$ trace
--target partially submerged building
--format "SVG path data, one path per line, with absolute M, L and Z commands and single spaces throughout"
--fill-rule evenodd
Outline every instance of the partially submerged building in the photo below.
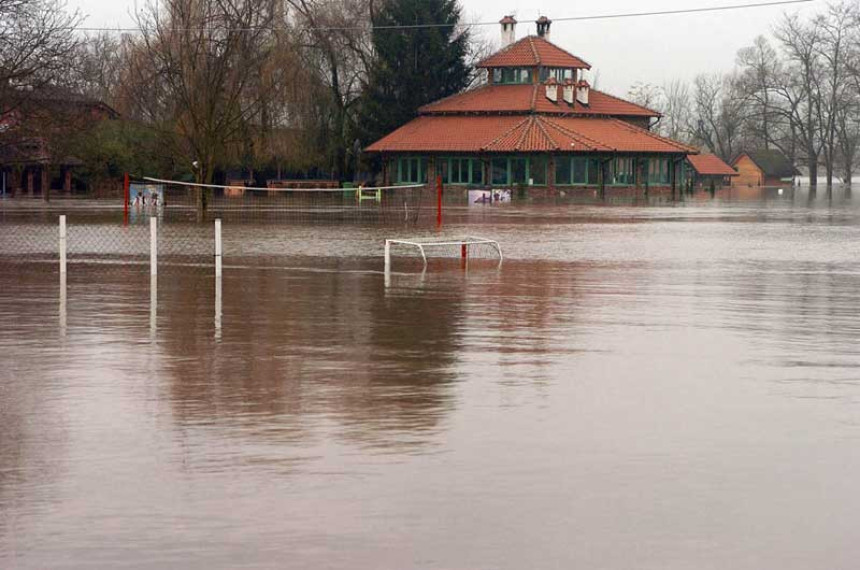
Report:
M 756 187 L 779 186 L 793 183 L 794 177 L 801 175 L 790 159 L 778 150 L 759 150 L 740 153 L 732 162 L 732 165 L 739 175 L 734 181 L 734 185 Z
M 737 171 L 714 154 L 708 153 L 702 153 L 697 155 L 689 155 L 687 158 L 689 166 L 689 186 L 693 188 L 716 189 L 731 185 L 733 178 L 739 175 Z
M 590 64 L 549 41 L 551 21 L 544 16 L 536 21 L 537 33 L 515 41 L 516 19 L 507 15 L 501 22 L 503 48 L 477 65 L 486 72 L 486 84 L 421 107 L 418 117 L 369 146 L 365 151 L 382 154 L 385 180 L 388 184 L 430 183 L 439 175 L 445 184 L 479 188 L 519 189 L 531 195 L 552 195 L 577 191 L 609 193 L 616 189 L 644 191 L 681 191 L 685 186 L 688 156 L 698 150 L 650 131 L 658 112 L 592 88 L 584 76 Z

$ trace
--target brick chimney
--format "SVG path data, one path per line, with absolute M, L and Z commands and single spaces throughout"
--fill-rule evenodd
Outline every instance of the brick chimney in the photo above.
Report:
M 550 37 L 550 29 L 552 22 L 545 16 L 540 16 L 536 21 L 537 35 L 549 41 Z
M 584 79 L 580 79 L 576 84 L 576 101 L 585 106 L 589 106 L 589 100 L 590 84 Z
M 507 15 L 500 21 L 501 29 L 501 47 L 504 48 L 515 42 L 515 29 L 517 22 L 515 18 L 511 15 Z
M 556 104 L 558 100 L 558 81 L 553 77 L 549 77 L 545 82 L 545 92 L 547 99 Z

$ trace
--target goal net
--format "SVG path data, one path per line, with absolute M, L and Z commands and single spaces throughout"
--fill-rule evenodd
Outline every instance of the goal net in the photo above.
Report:
M 385 267 L 388 271 L 392 265 L 392 260 L 398 258 L 410 258 L 419 260 L 426 266 L 431 259 L 458 259 L 463 261 L 474 260 L 492 260 L 501 263 L 503 256 L 501 248 L 497 241 L 479 237 L 467 236 L 461 237 L 390 239 L 385 240 Z

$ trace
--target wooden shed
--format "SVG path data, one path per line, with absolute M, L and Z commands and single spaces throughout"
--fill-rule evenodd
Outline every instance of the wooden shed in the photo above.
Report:
M 735 186 L 749 186 L 753 187 L 772 186 L 780 186 L 792 183 L 795 176 L 799 176 L 800 172 L 795 168 L 791 160 L 778 150 L 760 150 L 741 153 L 732 161 L 732 165 L 739 175 L 734 179 Z

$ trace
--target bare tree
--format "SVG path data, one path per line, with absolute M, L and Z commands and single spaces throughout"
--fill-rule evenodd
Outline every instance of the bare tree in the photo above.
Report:
M 696 77 L 694 81 L 691 116 L 689 128 L 695 142 L 705 146 L 724 160 L 729 162 L 740 149 L 743 119 L 742 111 L 743 105 L 737 91 L 737 80 L 733 75 L 703 74 Z
M 272 4 L 248 0 L 167 0 L 159 4 L 151 4 L 137 16 L 142 33 L 130 57 L 128 75 L 134 87 L 125 93 L 137 115 L 174 131 L 181 141 L 185 159 L 193 165 L 197 182 L 210 183 L 217 167 L 225 162 L 230 146 L 243 142 L 247 124 L 259 117 L 264 89 L 253 89 L 264 63 L 276 47 L 272 29 Z M 205 209 L 205 192 L 198 193 L 198 208 Z
M 28 93 L 50 82 L 62 81 L 79 41 L 74 29 L 81 19 L 77 12 L 67 12 L 63 3 L 58 0 L 0 0 L 0 115 L 6 114 L 26 99 Z

